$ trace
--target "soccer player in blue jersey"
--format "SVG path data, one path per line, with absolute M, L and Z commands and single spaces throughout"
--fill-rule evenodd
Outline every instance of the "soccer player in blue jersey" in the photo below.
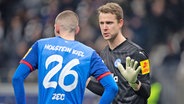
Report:
M 12 82 L 17 104 L 26 104 L 24 86 L 24 81 L 29 74 L 34 70 L 38 70 L 38 80 L 39 88 L 38 103 L 41 104 L 82 104 L 83 99 L 86 86 L 86 81 L 90 76 L 94 76 L 103 86 L 105 90 L 99 102 L 101 104 L 110 104 L 118 92 L 118 88 L 110 72 L 104 64 L 102 60 L 95 50 L 75 40 L 75 36 L 79 31 L 79 20 L 77 14 L 69 10 L 67 10 L 62 12 L 56 17 L 55 22 L 55 37 L 48 38 L 39 40 L 34 43 L 27 53 L 20 62 L 20 64 L 16 70 L 12 79 Z

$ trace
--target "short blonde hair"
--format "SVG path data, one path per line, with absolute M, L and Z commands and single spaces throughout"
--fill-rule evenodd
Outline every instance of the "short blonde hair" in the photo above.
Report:
M 110 2 L 111 3 L 106 3 L 106 4 L 99 7 L 98 10 L 98 14 L 103 13 L 110 13 L 116 15 L 116 19 L 119 21 L 121 19 L 123 19 L 123 10 L 119 4 Z
M 70 10 L 66 10 L 64 11 L 59 14 L 58 15 L 55 20 L 55 24 L 59 24 L 57 25 L 61 26 L 61 29 L 64 30 L 71 32 L 75 31 L 77 27 L 79 24 L 79 20 L 78 15 L 74 12 Z

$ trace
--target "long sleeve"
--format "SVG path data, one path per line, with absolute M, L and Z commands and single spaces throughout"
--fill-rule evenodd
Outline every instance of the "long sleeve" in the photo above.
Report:
M 150 94 L 151 90 L 150 92 L 151 88 L 150 83 L 148 80 L 146 84 L 146 82 L 142 83 L 141 81 L 141 86 L 139 90 L 134 92 L 141 96 L 145 98 L 149 98 Z
M 91 79 L 88 84 L 87 87 L 90 91 L 100 96 L 102 96 L 102 95 L 104 91 L 104 89 L 102 85 L 97 81 L 93 79 Z
M 103 77 L 100 81 L 100 82 L 103 86 L 104 88 L 104 92 L 102 96 L 101 95 L 100 103 L 98 104 L 111 104 L 111 103 L 115 97 L 118 91 L 118 87 L 113 78 L 111 75 L 110 75 Z
M 29 67 L 24 64 L 20 64 L 16 70 L 16 72 L 15 72 L 13 77 L 12 78 L 12 83 L 14 90 L 15 97 L 16 99 L 16 103 L 19 104 L 26 104 L 25 94 L 24 85 L 24 80 L 29 74 L 31 72 Z

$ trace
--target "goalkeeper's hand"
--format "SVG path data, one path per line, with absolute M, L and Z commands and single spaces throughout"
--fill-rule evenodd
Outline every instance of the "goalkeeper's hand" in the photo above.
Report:
M 140 86 L 141 83 L 137 80 L 138 73 L 140 72 L 141 68 L 141 66 L 138 66 L 137 68 L 138 62 L 137 61 L 133 61 L 135 60 L 130 58 L 131 57 L 126 57 L 126 69 L 123 67 L 121 63 L 117 63 L 119 71 L 121 72 L 122 76 L 124 76 L 124 77 L 128 82 L 131 87 L 135 90 L 139 90 Z

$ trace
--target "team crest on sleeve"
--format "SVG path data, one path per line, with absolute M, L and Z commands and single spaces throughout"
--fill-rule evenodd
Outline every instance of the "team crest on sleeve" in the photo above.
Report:
M 147 58 L 146 60 L 140 61 L 141 68 L 142 72 L 143 75 L 149 73 L 150 73 L 150 67 L 149 60 Z
M 24 56 L 23 59 L 25 58 L 32 49 L 31 47 Z

